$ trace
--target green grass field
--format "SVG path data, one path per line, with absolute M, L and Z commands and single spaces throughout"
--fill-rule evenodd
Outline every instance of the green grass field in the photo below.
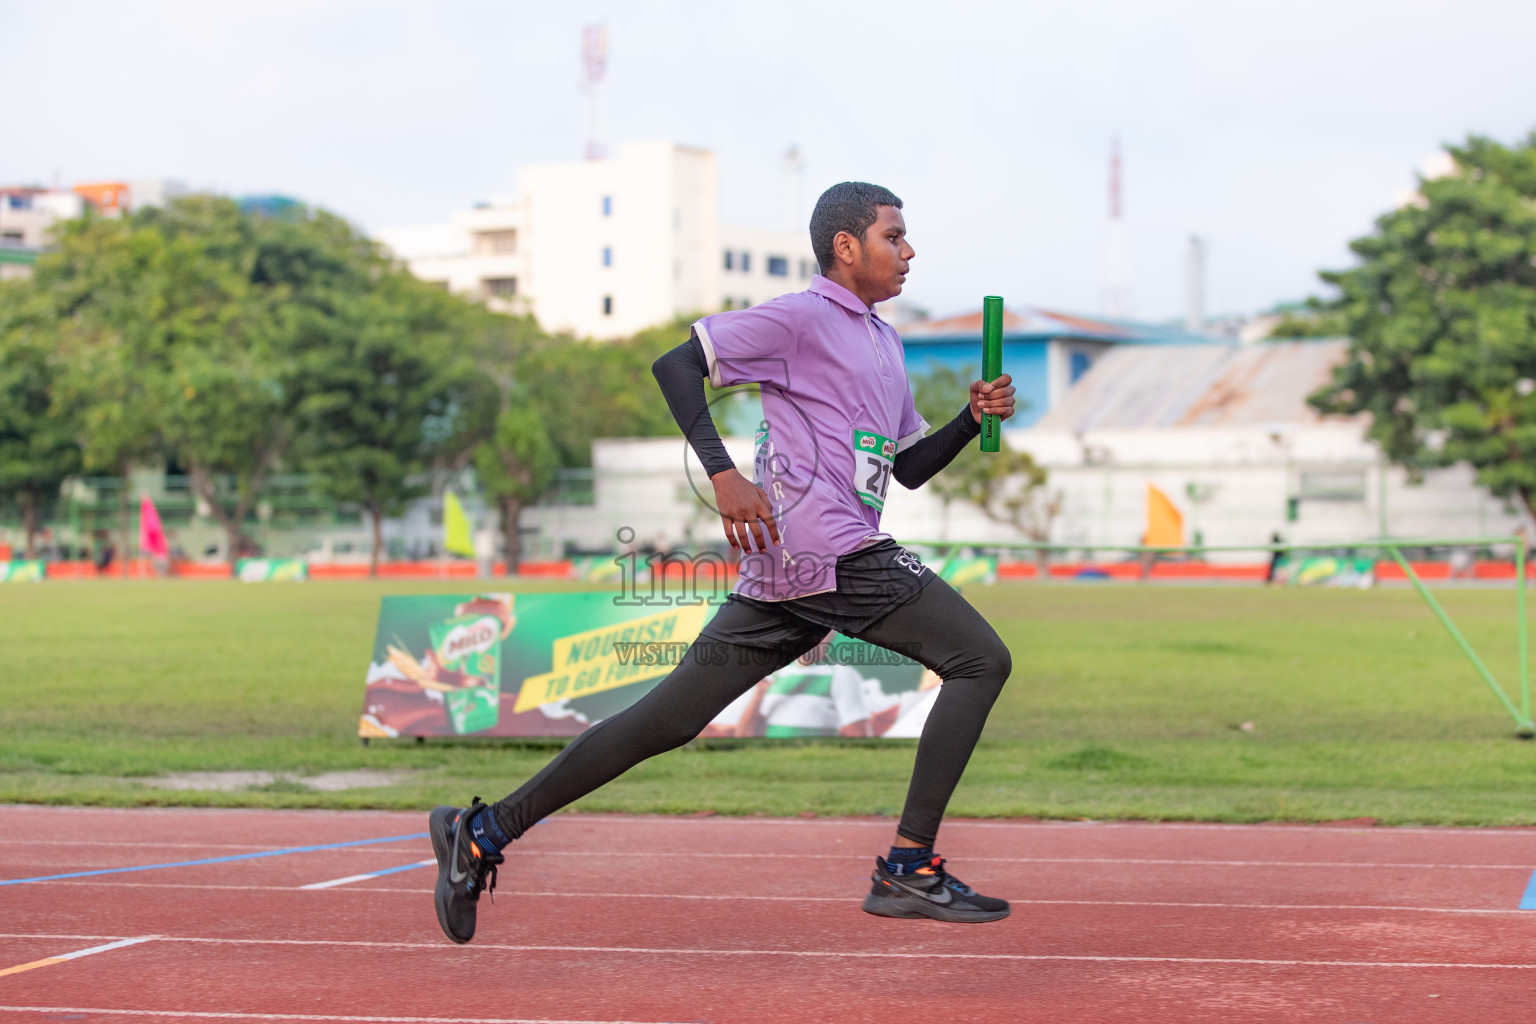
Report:
M 1015 672 L 950 810 L 961 815 L 1224 820 L 1324 820 L 1368 816 L 1392 823 L 1507 824 L 1536 822 L 1536 744 L 1516 740 L 1511 722 L 1415 593 L 1409 592 L 1018 584 L 966 590 L 1014 651 Z M 550 758 L 555 745 L 496 742 L 358 742 L 355 731 L 380 596 L 389 593 L 465 592 L 463 584 L 342 583 L 248 586 L 225 582 L 92 582 L 0 587 L 5 656 L 0 665 L 0 802 L 419 808 L 505 794 Z M 912 742 L 717 743 L 678 751 L 646 763 L 577 806 L 592 811 L 897 814 L 914 754 Z M 1509 690 L 1516 677 L 1514 595 L 1509 591 L 1441 591 L 1445 605 Z M 171 771 L 275 771 L 277 780 L 259 788 L 225 792 L 159 790 L 144 781 Z M 314 793 L 295 780 L 314 773 L 361 769 L 399 770 L 402 780 L 388 787 Z

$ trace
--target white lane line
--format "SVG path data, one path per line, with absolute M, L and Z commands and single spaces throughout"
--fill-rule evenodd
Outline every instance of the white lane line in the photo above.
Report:
M 1005 897 L 1015 905 L 1156 907 L 1197 909 L 1401 912 L 1474 915 L 1511 915 L 1525 919 L 1536 920 L 1529 911 L 1501 908 L 1455 908 L 1402 905 L 1224 903 L 1212 902 L 1037 899 Z M 678 893 L 547 891 L 497 889 L 505 896 L 536 898 L 618 898 L 737 902 L 746 901 L 847 903 L 856 896 L 782 896 L 741 894 L 719 895 Z M 287 886 L 227 885 L 181 883 L 128 883 L 86 880 L 58 884 L 72 886 L 107 886 L 122 888 L 214 890 L 275 892 L 301 891 Z M 432 889 L 418 888 L 353 886 L 342 891 L 353 893 L 403 894 L 417 897 L 433 893 Z M 301 889 L 312 890 L 321 886 L 312 885 Z
M 1124 956 L 1081 954 L 1030 954 L 768 949 L 718 949 L 659 947 L 524 945 L 481 942 L 463 947 L 467 951 L 488 950 L 515 952 L 531 952 L 663 955 L 686 957 L 735 957 L 742 956 L 853 959 L 971 960 L 1017 962 L 1069 962 L 1341 967 L 1353 968 L 1536 970 L 1536 963 L 1496 963 L 1413 961 L 1319 960 L 1266 958 L 1145 956 Z M 99 948 L 104 949 L 146 941 L 206 945 L 325 947 L 444 951 L 443 942 L 246 938 L 224 938 L 160 935 L 118 941 Z M 274 1019 L 409 1020 L 435 1021 L 449 1018 L 336 1017 L 290 1018 L 275 1014 Z M 0 937 L 56 938 L 61 936 L 0 932 Z M 535 1022 L 539 1024 L 617 1024 L 621 1022 Z M 148 1011 L 100 1011 L 89 1012 L 152 1013 Z M 99 950 L 80 950 L 76 956 Z
M 1530 872 L 1533 864 L 1470 864 L 1415 862 L 1255 860 L 1176 858 L 1063 857 L 1013 857 L 969 856 L 962 859 L 964 863 L 1037 864 L 1152 865 L 1208 867 L 1311 868 L 1407 869 L 1428 870 L 1508 870 Z M 676 851 L 662 854 L 669 858 L 739 860 L 784 859 L 789 860 L 864 861 L 870 859 L 860 854 L 842 853 L 732 852 Z M 517 857 L 612 858 L 612 851 L 544 849 L 526 846 L 513 852 Z M 432 865 L 434 860 L 425 860 L 398 868 L 357 875 L 299 888 L 320 888 L 373 877 L 412 867 Z M 369 853 L 398 855 L 398 851 L 369 849 Z
M 1407 862 L 1347 861 L 1233 860 L 1207 859 L 1088 857 L 1009 857 L 967 856 L 956 863 L 1147 865 L 1214 867 L 1309 868 L 1417 869 L 1432 870 L 1505 870 L 1532 871 L 1532 864 L 1459 864 Z M 667 858 L 746 860 L 770 859 L 868 861 L 860 854 L 825 854 L 813 853 L 676 851 L 659 854 Z M 579 857 L 613 858 L 613 851 L 575 850 L 548 850 L 527 847 L 514 851 L 513 856 L 574 858 Z
M 723 957 L 775 957 L 866 960 L 881 959 L 998 961 L 1003 962 L 1072 962 L 1263 966 L 1299 966 L 1356 968 L 1536 970 L 1536 963 L 1483 963 L 1459 962 L 1279 959 L 1275 958 L 1225 958 L 1067 954 L 1032 954 L 819 950 L 674 948 L 662 947 L 526 945 L 474 943 L 462 949 L 510 952 L 577 954 L 610 954 L 714 958 Z M 304 939 L 214 938 L 163 935 L 154 937 L 157 942 L 218 945 L 316 947 L 445 951 L 443 941 L 427 942 Z
M 0 970 L 0 977 L 24 972 L 116 949 L 151 941 L 156 936 L 142 936 L 140 937 L 119 939 L 105 944 L 40 959 Z
M 131 1009 L 84 1007 L 0 1006 L 0 1012 L 22 1012 L 52 1014 L 91 1014 L 174 1018 L 338 1022 L 378 1022 L 382 1024 L 666 1024 L 666 1022 L 651 1022 L 553 1019 L 539 1018 L 493 1018 L 304 1014 Z
M 435 866 L 436 862 L 435 857 L 408 864 L 367 873 L 357 874 L 320 882 L 299 886 L 300 890 L 317 890 L 333 888 L 349 884 L 355 882 L 368 880 L 422 867 Z
M 1384 825 L 1370 826 L 1197 822 L 1102 821 L 1098 820 L 1064 821 L 1060 820 L 1022 821 L 951 818 L 944 823 L 949 830 L 1139 830 L 1216 832 L 1234 835 L 1257 832 L 1304 833 L 1328 835 L 1373 836 L 1416 835 L 1450 837 L 1507 838 L 1528 841 L 1536 836 L 1536 827 L 1474 826 L 1413 827 Z M 711 827 L 750 826 L 811 828 L 866 827 L 890 830 L 896 819 L 853 819 L 834 817 L 812 819 L 729 816 L 641 815 L 569 813 L 553 815 L 540 824 L 576 823 L 591 824 L 667 824 Z M 180 815 L 193 812 L 202 817 L 280 817 L 294 821 L 294 813 L 245 808 L 128 808 L 40 807 L 36 805 L 0 804 L 0 816 L 9 811 L 54 814 L 94 814 L 114 816 Z M 347 811 L 303 811 L 310 818 L 345 818 L 358 813 Z M 389 815 L 368 818 L 389 825 L 417 820 L 411 815 Z M 0 840 L 6 842 L 56 845 L 63 840 Z
M 995 821 L 975 819 L 945 819 L 947 829 L 985 829 L 1084 830 L 1121 829 L 1175 831 L 1214 831 L 1235 834 L 1250 832 L 1319 833 L 1327 835 L 1405 835 L 1503 837 L 1528 840 L 1536 836 L 1536 828 L 1427 827 L 1254 824 L 1205 822 L 1039 821 Z M 866 826 L 890 830 L 895 819 L 871 820 L 853 820 L 834 817 L 812 819 L 790 818 L 752 818 L 717 815 L 708 817 L 581 814 L 558 814 L 546 819 L 546 823 L 574 822 L 588 824 L 677 824 L 719 827 L 735 825 L 781 827 L 835 827 Z

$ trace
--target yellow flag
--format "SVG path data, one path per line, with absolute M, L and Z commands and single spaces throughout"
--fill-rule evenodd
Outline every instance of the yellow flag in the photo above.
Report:
M 1145 546 L 1160 547 L 1178 547 L 1184 545 L 1183 524 L 1182 515 L 1166 494 L 1154 485 L 1149 484 L 1147 495 L 1147 520 L 1144 541 Z
M 444 495 L 443 505 L 444 549 L 450 553 L 473 557 L 475 552 L 469 521 L 461 503 L 453 492 L 447 491 Z

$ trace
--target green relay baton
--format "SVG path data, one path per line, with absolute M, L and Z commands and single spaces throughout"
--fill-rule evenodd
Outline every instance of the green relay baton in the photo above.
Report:
M 983 302 L 983 330 L 982 379 L 990 383 L 1002 374 L 1003 297 L 997 296 L 985 296 Z M 983 452 L 995 453 L 1000 451 L 1001 429 L 1001 417 L 984 413 L 981 423 L 981 448 Z

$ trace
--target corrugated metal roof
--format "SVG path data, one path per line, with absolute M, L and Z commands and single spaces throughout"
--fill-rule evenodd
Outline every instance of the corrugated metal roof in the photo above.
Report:
M 1330 380 L 1330 369 L 1344 359 L 1349 343 L 1347 339 L 1269 342 L 1246 348 L 1205 346 L 1118 347 L 1104 354 L 1055 407 L 1036 424 L 1038 428 L 1077 431 L 1150 427 L 1258 425 L 1273 423 L 1316 423 L 1324 419 L 1306 404 L 1306 397 Z
M 1033 307 L 1004 310 L 1003 333 L 1008 338 L 1073 338 L 1110 342 L 1152 344 L 1217 342 L 1170 327 L 1127 321 L 1085 317 Z M 944 319 L 907 324 L 899 330 L 903 339 L 931 341 L 960 340 L 969 341 L 981 338 L 983 323 L 982 311 L 978 311 Z

